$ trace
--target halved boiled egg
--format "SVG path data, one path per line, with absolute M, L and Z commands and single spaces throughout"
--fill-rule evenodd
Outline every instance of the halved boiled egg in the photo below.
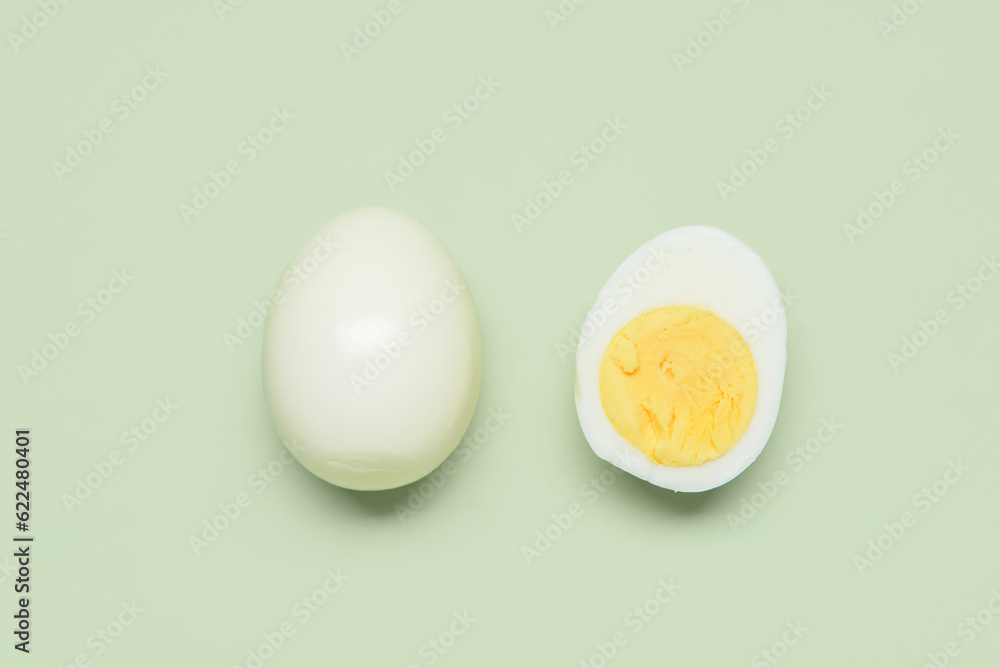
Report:
M 770 436 L 778 414 L 786 362 L 787 321 L 780 292 L 766 264 L 756 252 L 727 232 L 704 225 L 672 229 L 650 240 L 628 257 L 608 279 L 583 324 L 577 353 L 576 406 L 583 433 L 596 455 L 620 468 L 658 486 L 685 492 L 705 491 L 726 483 L 747 468 L 759 456 Z

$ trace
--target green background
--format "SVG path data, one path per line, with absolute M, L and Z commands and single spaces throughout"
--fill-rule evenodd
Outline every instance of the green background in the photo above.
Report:
M 955 629 L 1000 587 L 996 421 L 1000 281 L 989 282 L 960 310 L 947 296 L 1000 248 L 996 211 L 1000 4 L 979 1 L 929 2 L 887 37 L 878 25 L 893 14 L 892 2 L 683 2 L 590 0 L 552 29 L 548 2 L 401 2 L 402 12 L 350 63 L 340 49 L 386 2 L 305 3 L 249 0 L 221 17 L 209 0 L 138 4 L 107 0 L 72 0 L 16 51 L 9 38 L 40 6 L 16 0 L 1 9 L 0 301 L 3 362 L 0 375 L 0 497 L 13 535 L 14 429 L 32 429 L 33 652 L 14 653 L 8 627 L 15 604 L 9 560 L 0 572 L 5 665 L 58 666 L 83 653 L 96 666 L 246 666 L 247 652 L 288 619 L 297 630 L 265 666 L 425 666 L 420 649 L 467 609 L 477 620 L 434 666 L 579 665 L 620 630 L 629 638 L 607 665 L 750 665 L 796 621 L 810 629 L 779 662 L 789 666 L 919 666 L 952 639 L 961 649 L 951 666 L 988 666 L 1000 653 L 1000 620 L 965 642 Z M 483 326 L 484 378 L 474 429 L 497 407 L 511 414 L 505 425 L 404 523 L 394 509 L 411 490 L 356 494 L 328 485 L 293 463 L 259 495 L 248 479 L 281 451 L 261 397 L 259 328 L 231 352 L 224 340 L 274 287 L 284 266 L 318 227 L 341 212 L 368 204 L 395 207 L 423 220 L 450 249 L 465 273 Z M 574 363 L 559 354 L 612 270 L 636 247 L 661 231 L 684 224 L 710 224 L 730 231 L 757 250 L 795 301 L 788 308 L 788 368 L 781 412 L 768 448 L 746 472 L 717 491 L 682 496 L 623 475 L 591 505 L 580 488 L 606 468 L 582 439 L 573 401 Z M 168 396 L 180 408 L 71 513 L 63 498 L 120 444 L 120 436 Z M 233 158 L 243 169 L 202 214 L 185 224 L 178 207 Z M 383 174 L 439 126 L 449 139 L 393 192 Z M 518 232 L 510 218 L 564 168 L 575 180 L 533 224 Z M 771 136 L 781 149 L 725 202 L 716 183 Z M 230 528 L 197 557 L 188 540 L 241 492 L 253 499 Z M 898 178 L 907 192 L 853 244 L 844 227 Z M 329 567 L 351 578 L 306 624 L 296 622 L 291 606 L 322 584 Z M 18 369 L 72 319 L 82 330 L 40 374 L 24 382 Z M 61 182 L 51 166 L 107 116 L 115 129 Z M 887 358 L 939 308 L 950 318 L 909 363 L 894 371 Z M 949 126 L 961 137 L 917 182 L 904 175 L 903 165 Z M 575 501 L 586 511 L 530 566 L 521 550 Z M 907 510 L 918 519 L 878 562 L 860 572 L 854 559 Z M 489 75 L 502 85 L 459 129 L 448 127 L 442 115 Z M 636 635 L 624 616 L 656 593 L 659 578 L 673 578 L 681 591 Z M 297 117 L 252 163 L 239 153 L 240 143 L 266 125 L 277 106 Z M 628 128 L 585 172 L 574 171 L 572 155 L 616 117 Z M 136 278 L 89 324 L 76 309 L 123 267 Z M 736 19 L 681 72 L 673 57 L 727 7 Z M 133 599 L 144 611 L 99 657 L 87 641 Z M 824 86 L 833 96 L 787 141 L 775 124 L 806 101 L 812 86 Z M 785 460 L 832 416 L 844 427 L 801 471 Z M 789 481 L 737 531 L 728 516 L 780 470 Z M 911 499 L 959 460 L 970 469 L 926 514 Z M 142 81 L 147 65 L 168 76 L 122 121 L 112 103 Z

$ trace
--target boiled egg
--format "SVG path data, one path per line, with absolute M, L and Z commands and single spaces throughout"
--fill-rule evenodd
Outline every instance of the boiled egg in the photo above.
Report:
M 293 454 L 310 472 L 335 485 L 356 490 L 388 489 L 410 484 L 431 472 L 451 454 L 470 424 L 480 391 L 482 361 L 480 329 L 473 301 L 458 265 L 438 238 L 421 221 L 387 208 L 364 208 L 345 213 L 319 229 L 306 243 L 284 271 L 272 296 L 273 308 L 266 323 L 262 351 L 262 373 L 265 399 L 278 435 Z
M 782 392 L 786 362 L 787 321 L 781 295 L 769 268 L 756 252 L 727 232 L 708 226 L 689 226 L 668 230 L 641 246 L 620 265 L 604 285 L 580 329 L 575 394 L 578 417 L 585 438 L 599 457 L 634 475 L 659 486 L 683 492 L 705 491 L 726 483 L 747 468 L 763 450 L 775 425 Z

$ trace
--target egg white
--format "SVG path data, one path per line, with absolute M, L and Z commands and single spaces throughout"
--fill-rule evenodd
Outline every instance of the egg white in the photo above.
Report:
M 706 226 L 686 226 L 664 232 L 638 248 L 616 270 L 602 288 L 581 329 L 583 333 L 577 353 L 575 396 L 579 422 L 587 440 L 597 456 L 636 476 L 658 486 L 684 492 L 697 492 L 715 488 L 735 478 L 759 456 L 772 433 L 778 413 L 786 365 L 787 320 L 775 280 L 761 257 L 748 246 L 725 231 Z M 607 346 L 622 327 L 645 312 L 672 305 L 694 306 L 711 311 L 733 325 L 748 342 L 758 375 L 758 394 L 755 412 L 744 435 L 726 454 L 702 465 L 677 467 L 657 464 L 617 433 L 604 412 L 599 391 L 599 370 Z
M 303 247 L 288 267 L 312 267 L 312 273 L 298 282 L 279 282 L 276 301 L 266 323 L 262 346 L 262 377 L 265 397 L 276 431 L 295 457 L 311 472 L 334 485 L 357 490 L 391 489 L 414 482 L 439 466 L 453 452 L 472 419 L 480 390 L 482 366 L 480 328 L 473 301 L 458 265 L 438 238 L 418 220 L 400 212 L 377 206 L 349 211 L 324 225 Z M 333 248 L 325 260 L 310 263 L 322 242 Z M 449 290 L 447 304 L 439 297 Z M 443 310 L 431 313 L 436 302 Z

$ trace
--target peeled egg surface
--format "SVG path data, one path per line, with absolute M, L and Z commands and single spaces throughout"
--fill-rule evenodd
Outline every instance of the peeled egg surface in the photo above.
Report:
M 311 472 L 334 485 L 357 490 L 389 489 L 409 484 L 432 472 L 454 450 L 472 419 L 481 384 L 481 336 L 474 304 L 458 265 L 435 235 L 416 219 L 388 208 L 364 208 L 345 213 L 325 225 L 307 242 L 285 270 L 272 297 L 274 306 L 265 326 L 262 355 L 262 373 L 265 397 L 276 431 L 294 456 Z
M 597 456 L 655 485 L 683 492 L 705 491 L 726 483 L 747 468 L 764 449 L 777 419 L 786 365 L 787 322 L 780 292 L 768 267 L 756 252 L 727 232 L 706 225 L 670 229 L 641 246 L 619 266 L 605 284 L 580 329 L 575 394 L 578 417 L 585 437 Z

